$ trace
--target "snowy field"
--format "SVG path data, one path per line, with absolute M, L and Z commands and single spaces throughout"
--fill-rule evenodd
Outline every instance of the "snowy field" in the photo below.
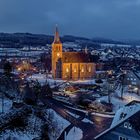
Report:
M 0 135 L 0 140 L 31 140 L 37 136 L 34 136 L 36 135 L 26 134 L 23 132 L 18 131 L 17 133 L 15 130 L 15 132 L 8 130 L 6 130 L 4 134 L 5 135 Z
M 70 123 L 66 120 L 64 119 L 53 110 L 51 109 L 49 109 L 48 111 L 47 109 L 46 116 L 50 122 L 51 123 L 51 127 L 49 131 L 49 134 L 50 140 L 57 140 L 57 139 L 61 134 L 66 127 L 70 125 Z M 83 136 L 82 130 L 78 128 L 74 127 L 73 127 L 65 138 L 67 140 L 80 140 Z M 72 114 L 74 113 L 67 112 L 69 113 L 73 116 L 75 116 L 77 118 L 80 116 L 76 115 Z M 91 124 L 91 122 L 85 119 L 82 121 L 90 122 Z
M 62 84 L 60 83 L 66 82 L 66 80 L 56 79 L 54 79 L 49 76 L 48 77 L 44 74 L 35 74 L 27 78 L 27 80 L 38 80 L 42 85 L 47 82 L 51 85 L 58 84 Z M 95 84 L 95 80 L 93 79 L 89 80 L 81 80 L 73 81 L 69 81 L 70 83 L 83 84 Z
M 66 81 L 60 80 L 55 80 L 51 78 L 46 76 L 45 74 L 35 74 L 31 76 L 26 79 L 30 81 L 31 80 L 38 80 L 38 82 L 42 85 L 44 85 L 46 83 L 50 83 L 48 84 L 52 85 L 65 82 Z
M 48 109 L 46 112 L 46 116 L 49 122 L 50 122 L 49 131 L 49 136 L 50 140 L 57 140 L 57 139 L 61 134 L 65 128 L 69 125 L 71 124 L 66 120 L 64 119 L 58 114 L 53 110 L 52 109 Z
M 5 112 L 3 113 L 7 113 L 10 109 L 12 106 L 12 101 L 6 98 L 5 99 L 4 97 L 3 102 L 2 104 L 2 99 L 0 99 L 0 112 L 1 114 L 2 110 Z M 3 106 L 3 109 L 2 108 Z
M 28 119 L 28 125 L 25 129 L 21 131 L 21 130 L 17 128 L 16 130 L 16 128 L 12 130 L 10 130 L 8 129 L 3 132 L 0 136 L 0 140 L 8 140 L 6 139 L 11 140 L 31 140 L 37 137 L 39 137 L 39 136 L 41 133 L 41 127 L 43 124 L 41 120 L 42 119 L 40 119 L 37 117 L 33 115 L 31 115 Z
M 119 97 L 121 97 L 121 92 L 118 88 L 113 95 L 111 97 L 111 102 L 113 105 L 113 111 L 115 112 L 122 107 L 130 102 L 134 100 L 140 101 L 140 96 L 135 93 L 129 93 L 126 91 L 125 90 L 123 96 L 123 100 Z M 108 102 L 108 96 L 104 96 L 100 98 L 98 98 L 99 103 L 100 101 L 104 101 Z
M 83 136 L 83 134 L 82 130 L 76 127 L 73 127 L 70 131 L 66 137 L 66 140 L 81 140 Z

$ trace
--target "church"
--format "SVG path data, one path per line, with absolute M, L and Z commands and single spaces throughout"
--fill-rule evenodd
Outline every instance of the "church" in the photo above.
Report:
M 55 32 L 54 40 L 52 44 L 52 75 L 54 79 L 74 80 L 81 80 L 93 78 L 95 74 L 96 69 L 96 65 L 95 64 L 91 59 L 90 55 L 87 51 L 83 52 L 63 52 L 63 48 L 62 44 L 60 40 L 58 29 L 57 26 Z

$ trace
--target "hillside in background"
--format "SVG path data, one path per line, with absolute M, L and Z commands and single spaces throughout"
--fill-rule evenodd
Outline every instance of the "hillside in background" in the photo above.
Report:
M 24 45 L 38 46 L 39 45 L 45 46 L 47 44 L 51 44 L 53 41 L 53 35 L 34 34 L 28 33 L 0 33 L 0 46 L 3 47 L 22 47 Z M 90 45 L 97 43 L 101 44 L 100 43 L 117 44 L 127 44 L 136 45 L 140 45 L 140 41 L 139 40 L 135 41 L 131 40 L 125 41 L 119 41 L 110 39 L 100 38 L 96 38 L 90 39 L 82 37 L 78 37 L 70 35 L 64 35 L 66 36 L 62 36 L 61 39 L 62 42 L 75 42 L 83 44 L 87 43 L 88 44 L 92 44 Z

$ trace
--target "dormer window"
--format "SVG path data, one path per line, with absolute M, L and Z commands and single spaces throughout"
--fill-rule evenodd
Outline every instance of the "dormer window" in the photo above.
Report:
M 132 125 L 128 122 L 124 122 L 124 127 L 128 129 L 132 129 Z

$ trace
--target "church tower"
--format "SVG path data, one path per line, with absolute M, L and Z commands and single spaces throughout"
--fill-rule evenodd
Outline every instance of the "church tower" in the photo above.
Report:
M 57 24 L 56 26 L 54 40 L 52 44 L 52 72 L 53 78 L 61 78 L 61 74 L 62 72 L 61 71 L 62 67 L 61 69 L 62 54 L 62 44 L 60 40 L 58 29 Z

